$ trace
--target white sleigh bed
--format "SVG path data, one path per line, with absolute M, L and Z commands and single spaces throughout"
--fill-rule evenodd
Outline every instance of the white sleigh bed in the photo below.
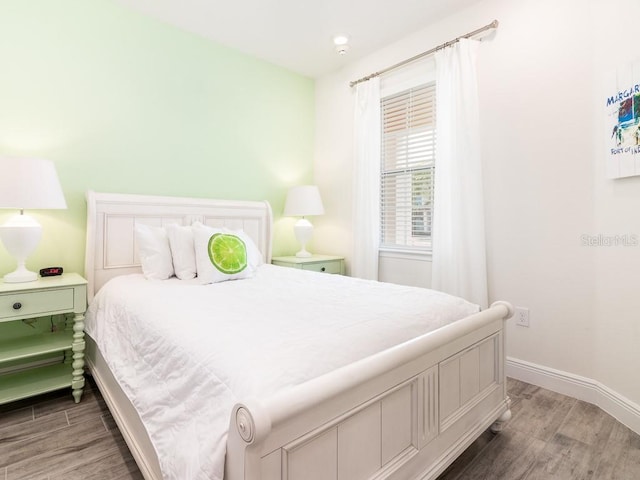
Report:
M 224 469 L 225 480 L 283 480 L 434 479 L 488 427 L 498 432 L 510 415 L 505 378 L 504 321 L 512 315 L 512 308 L 507 302 L 496 302 L 487 310 L 477 313 L 264 398 L 247 398 L 237 403 L 230 414 Z M 212 226 L 243 230 L 254 240 L 268 264 L 271 256 L 271 210 L 267 202 L 231 201 L 96 193 L 87 192 L 88 215 L 85 275 L 88 280 L 89 301 L 111 278 L 141 272 L 134 246 L 134 227 L 137 222 L 160 226 L 173 223 L 189 225 L 197 221 Z M 87 335 L 87 364 L 145 479 L 162 479 L 163 475 L 155 448 L 138 412 L 115 377 L 92 337 Z

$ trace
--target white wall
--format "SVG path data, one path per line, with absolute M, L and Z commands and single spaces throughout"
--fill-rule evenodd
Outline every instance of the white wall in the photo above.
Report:
M 595 334 L 596 356 L 597 360 L 595 376 L 609 387 L 640 404 L 640 383 L 638 371 L 640 364 L 640 246 L 626 247 L 606 247 L 594 248 L 596 271 Z M 602 74 L 640 59 L 637 34 L 640 15 L 640 3 L 636 0 L 617 0 L 616 2 L 596 1 L 593 6 L 594 54 L 596 94 L 598 113 L 603 110 L 603 99 L 606 89 L 602 81 Z M 602 115 L 594 123 L 596 143 L 596 159 L 594 171 L 595 217 L 595 233 L 608 234 L 634 234 L 640 236 L 640 177 L 612 180 L 607 180 L 604 176 L 603 153 L 605 149 L 602 128 Z
M 582 246 L 581 235 L 600 233 L 640 233 L 640 178 L 613 181 L 604 179 L 603 134 L 601 126 L 600 77 L 604 71 L 639 57 L 634 25 L 640 13 L 638 0 L 486 0 L 409 36 L 361 61 L 316 81 L 316 137 L 315 178 L 322 191 L 327 215 L 316 220 L 315 245 L 318 250 L 351 256 L 351 224 L 352 92 L 347 83 L 497 19 L 501 22 L 497 32 L 481 44 L 479 68 L 490 300 L 503 299 L 530 309 L 531 328 L 508 326 L 508 356 L 596 380 L 636 403 L 640 403 L 640 387 L 635 366 L 640 365 L 640 291 L 640 247 L 598 248 Z M 423 284 L 407 266 L 387 257 L 381 261 L 382 278 L 409 284 Z M 415 262 L 414 269 L 429 265 Z

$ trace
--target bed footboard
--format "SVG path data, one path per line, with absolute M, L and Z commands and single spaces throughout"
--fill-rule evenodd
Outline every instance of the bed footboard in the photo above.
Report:
M 225 472 L 226 480 L 335 480 L 380 479 L 434 479 L 488 427 L 498 432 L 510 416 L 505 377 L 505 338 L 504 323 L 514 312 L 507 302 L 496 302 L 488 309 L 430 333 L 300 385 L 268 399 L 251 400 L 235 406 L 230 423 Z

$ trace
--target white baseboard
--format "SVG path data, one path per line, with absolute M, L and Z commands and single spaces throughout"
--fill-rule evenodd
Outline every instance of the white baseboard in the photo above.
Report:
M 640 406 L 595 380 L 517 359 L 507 356 L 506 365 L 507 376 L 594 404 L 618 420 L 636 433 L 640 434 Z

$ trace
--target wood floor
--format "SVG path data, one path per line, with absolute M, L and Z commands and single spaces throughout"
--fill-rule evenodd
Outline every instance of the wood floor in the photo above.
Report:
M 513 417 L 499 436 L 486 432 L 437 480 L 640 480 L 640 437 L 595 406 L 509 378 L 508 388 L 512 401 Z M 120 480 L 143 479 L 97 389 L 90 379 L 81 403 L 74 404 L 70 393 L 66 390 L 0 406 L 0 480 Z
M 636 434 L 594 405 L 512 379 L 508 379 L 508 393 L 512 400 L 512 418 L 498 436 L 486 432 L 462 454 L 438 480 L 640 480 L 640 436 Z
M 80 404 L 75 404 L 69 389 L 59 391 L 6 405 L 0 405 L 0 480 L 108 480 L 143 479 L 118 429 L 93 381 L 89 380 Z

